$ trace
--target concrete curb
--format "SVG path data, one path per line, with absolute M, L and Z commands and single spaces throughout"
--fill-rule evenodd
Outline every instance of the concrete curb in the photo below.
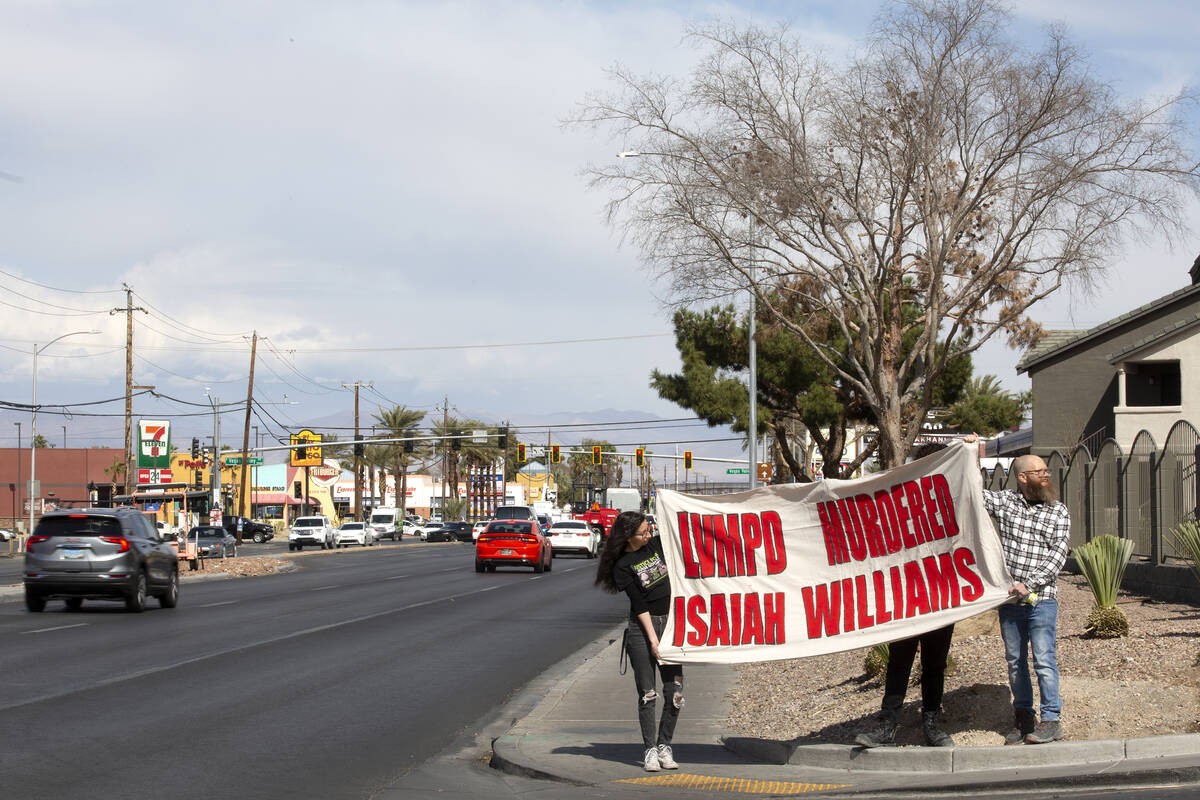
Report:
M 900 773 L 978 773 L 992 771 L 1000 767 L 1024 770 L 1051 767 L 1074 767 L 1084 765 L 1111 765 L 1118 768 L 1136 761 L 1139 768 L 1146 768 L 1149 763 L 1175 756 L 1195 756 L 1200 753 L 1200 733 L 1129 739 L 1066 741 L 1044 745 L 936 748 L 928 747 L 891 747 L 870 749 L 848 745 L 825 744 L 797 745 L 785 742 L 744 737 L 722 737 L 724 747 L 746 758 L 772 764 L 784 764 L 819 769 Z

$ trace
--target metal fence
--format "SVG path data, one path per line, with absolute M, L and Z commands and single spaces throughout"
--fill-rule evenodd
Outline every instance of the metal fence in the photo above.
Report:
M 1079 446 L 1069 453 L 1055 452 L 1046 460 L 1051 476 L 1071 514 L 1071 547 L 1105 534 L 1111 534 L 1134 542 L 1133 556 L 1157 565 L 1183 557 L 1172 546 L 1166 534 L 1182 522 L 1200 517 L 1200 484 L 1197 480 L 1197 461 L 1200 454 L 1200 435 L 1190 423 L 1180 420 L 1171 429 L 1160 448 L 1148 431 L 1140 431 L 1127 454 L 1112 438 L 1100 443 L 1094 455 L 1086 446 Z M 999 467 L 983 471 L 985 487 L 991 489 L 1016 489 L 1016 472 Z

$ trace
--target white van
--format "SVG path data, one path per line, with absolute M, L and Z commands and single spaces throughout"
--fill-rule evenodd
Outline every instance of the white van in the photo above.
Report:
M 376 540 L 387 538 L 398 542 L 402 537 L 402 529 L 399 523 L 400 512 L 397 508 L 387 507 L 378 507 L 372 511 L 369 524 Z

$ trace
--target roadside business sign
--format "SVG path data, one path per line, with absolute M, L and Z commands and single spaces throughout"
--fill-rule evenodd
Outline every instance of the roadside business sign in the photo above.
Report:
M 137 475 L 138 483 L 158 483 L 160 477 L 170 482 L 170 422 L 163 420 L 138 420 Z M 165 473 L 164 475 L 150 473 Z
M 319 466 L 323 464 L 323 460 L 321 443 L 322 439 L 321 435 L 306 429 L 290 436 L 290 444 L 292 445 L 290 465 L 294 467 L 309 466 Z

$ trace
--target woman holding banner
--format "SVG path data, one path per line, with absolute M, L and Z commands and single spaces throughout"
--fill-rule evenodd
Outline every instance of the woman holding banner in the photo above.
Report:
M 612 525 L 599 561 L 595 584 L 612 593 L 625 592 L 630 601 L 629 622 L 625 633 L 624 648 L 633 670 L 638 699 L 638 715 L 645 751 L 643 766 L 647 772 L 679 768 L 673 757 L 671 743 L 682 703 L 682 666 L 663 664 L 658 661 L 659 639 L 665 627 L 671 600 L 671 586 L 660 537 L 651 535 L 646 517 L 638 511 L 626 511 L 619 514 Z M 657 698 L 654 673 L 656 664 L 661 677 L 664 705 L 661 719 L 655 731 L 655 709 Z

